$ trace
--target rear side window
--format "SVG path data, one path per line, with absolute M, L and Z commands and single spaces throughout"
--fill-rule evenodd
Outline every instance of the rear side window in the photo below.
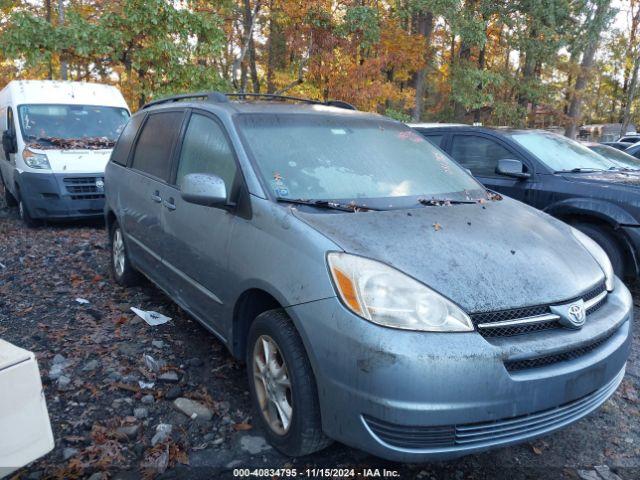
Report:
M 218 123 L 209 117 L 193 113 L 189 123 L 182 146 L 176 180 L 176 184 L 180 186 L 185 175 L 193 173 L 200 173 L 217 175 L 224 180 L 227 192 L 231 192 L 236 173 L 236 165 L 232 149 L 222 128 Z
M 151 114 L 142 128 L 135 150 L 132 164 L 132 168 L 153 176 L 164 181 L 168 180 L 171 167 L 171 156 L 174 144 L 180 129 L 183 112 L 163 112 Z
M 495 170 L 499 160 L 504 159 L 513 159 L 517 157 L 504 147 L 494 140 L 483 137 L 470 135 L 456 135 L 453 139 L 451 152 L 451 156 L 462 165 L 470 170 L 475 176 L 496 176 Z
M 437 147 L 441 147 L 443 136 L 442 134 L 432 134 L 428 135 L 424 134 L 422 135 L 430 142 Z
M 137 132 L 144 117 L 144 115 L 137 115 L 130 118 L 119 137 L 112 153 L 111 160 L 113 162 L 125 166 L 127 162 L 130 151 Z

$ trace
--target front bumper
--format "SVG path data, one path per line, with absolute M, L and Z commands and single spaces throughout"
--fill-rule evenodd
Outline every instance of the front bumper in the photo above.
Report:
M 564 427 L 593 411 L 613 393 L 622 379 L 630 347 L 632 316 L 632 299 L 625 286 L 617 280 L 615 291 L 608 295 L 605 305 L 588 317 L 587 322 L 581 330 L 555 330 L 511 337 L 485 338 L 476 333 L 426 333 L 396 330 L 378 326 L 352 315 L 334 298 L 291 307 L 287 309 L 300 331 L 316 375 L 324 431 L 329 436 L 344 443 L 390 460 L 412 462 L 451 458 L 474 452 L 525 441 Z M 597 340 L 601 341 L 598 346 L 575 358 L 532 368 L 509 372 L 504 362 L 567 352 L 592 344 Z
M 17 177 L 21 197 L 32 217 L 38 219 L 61 219 L 101 217 L 104 213 L 104 173 L 63 174 L 59 173 L 42 173 L 22 172 Z

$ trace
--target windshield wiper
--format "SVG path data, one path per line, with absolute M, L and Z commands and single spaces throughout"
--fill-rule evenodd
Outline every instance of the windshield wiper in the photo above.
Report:
M 417 200 L 419 203 L 426 206 L 443 206 L 447 205 L 468 204 L 475 204 L 479 201 L 467 200 L 443 199 L 438 199 L 432 198 L 430 199 L 422 198 Z
M 605 169 L 591 168 L 575 167 L 577 168 L 570 169 L 558 170 L 554 171 L 554 173 L 589 173 L 605 171 Z
M 347 204 L 343 204 L 326 200 L 291 199 L 282 197 L 276 197 L 277 202 L 305 205 L 321 208 L 337 210 L 350 212 L 354 212 L 362 210 L 365 211 L 375 211 L 380 210 L 365 205 L 361 205 L 351 202 Z

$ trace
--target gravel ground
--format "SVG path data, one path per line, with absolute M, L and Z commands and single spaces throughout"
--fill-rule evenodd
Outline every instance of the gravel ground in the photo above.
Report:
M 563 431 L 531 443 L 470 456 L 455 461 L 423 465 L 400 465 L 387 462 L 338 444 L 307 458 L 289 459 L 269 447 L 253 422 L 244 367 L 233 360 L 223 346 L 151 284 L 127 290 L 118 286 L 109 278 L 107 238 L 101 224 L 55 224 L 28 230 L 17 218 L 17 212 L 0 204 L 0 337 L 37 354 L 55 439 L 55 450 L 21 471 L 14 478 L 86 478 L 97 479 L 174 478 L 232 478 L 233 468 L 269 467 L 273 468 L 342 467 L 395 469 L 401 478 L 490 478 L 494 479 L 559 478 L 600 480 L 640 478 L 640 340 L 635 329 L 633 352 L 624 382 L 615 395 L 598 411 Z M 162 326 L 150 327 L 130 311 L 131 306 L 162 313 L 173 319 Z M 199 409 L 200 415 L 195 421 L 177 409 L 174 403 L 177 398 L 189 408 Z M 640 306 L 640 289 L 634 287 L 636 303 Z

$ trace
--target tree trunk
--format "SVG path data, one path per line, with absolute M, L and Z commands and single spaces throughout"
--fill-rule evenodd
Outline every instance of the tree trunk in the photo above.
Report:
M 426 91 L 426 81 L 431 55 L 431 36 L 434 25 L 434 18 L 432 12 L 419 13 L 417 20 L 417 34 L 424 36 L 424 50 L 423 59 L 425 63 L 424 67 L 418 71 L 416 78 L 415 93 L 415 104 L 412 116 L 412 120 L 417 122 L 421 119 L 423 108 L 424 110 L 424 99 Z
M 589 39 L 585 49 L 580 67 L 580 71 L 576 79 L 575 86 L 567 114 L 569 119 L 565 131 L 565 136 L 573 139 L 577 137 L 578 125 L 581 119 L 583 101 L 582 96 L 590 76 L 601 33 L 604 28 L 609 12 L 610 4 L 610 0 L 604 0 L 598 2 L 594 16 L 590 26 L 587 29 L 589 35 Z
M 634 61 L 633 70 L 630 81 L 628 85 L 627 95 L 620 134 L 621 136 L 626 134 L 630 121 L 631 107 L 633 102 L 635 98 L 637 88 L 639 71 L 640 67 L 640 54 L 639 52 Z
M 253 93 L 259 93 L 260 89 L 260 84 L 257 71 L 256 60 L 255 43 L 253 37 L 253 33 L 250 34 L 247 49 L 249 66 L 249 70 L 251 77 L 253 89 Z M 253 32 L 256 19 L 252 15 L 250 0 L 244 0 L 243 18 L 244 30 L 246 32 L 248 31 Z M 246 79 L 244 79 L 243 91 L 246 91 Z
M 238 74 L 247 52 L 253 36 L 253 30 L 255 26 L 257 16 L 261 5 L 259 0 L 256 1 L 253 11 L 250 10 L 249 20 L 248 25 L 243 22 L 245 28 L 243 34 L 241 42 L 241 49 L 239 55 L 234 59 L 232 70 L 232 77 L 234 86 L 237 90 L 239 88 L 238 79 Z M 247 2 L 250 0 L 244 0 Z
M 68 67 L 66 59 L 64 54 L 60 54 L 60 76 L 61 80 L 67 80 L 68 76 Z M 58 0 L 58 25 L 64 25 L 65 19 L 64 0 Z

